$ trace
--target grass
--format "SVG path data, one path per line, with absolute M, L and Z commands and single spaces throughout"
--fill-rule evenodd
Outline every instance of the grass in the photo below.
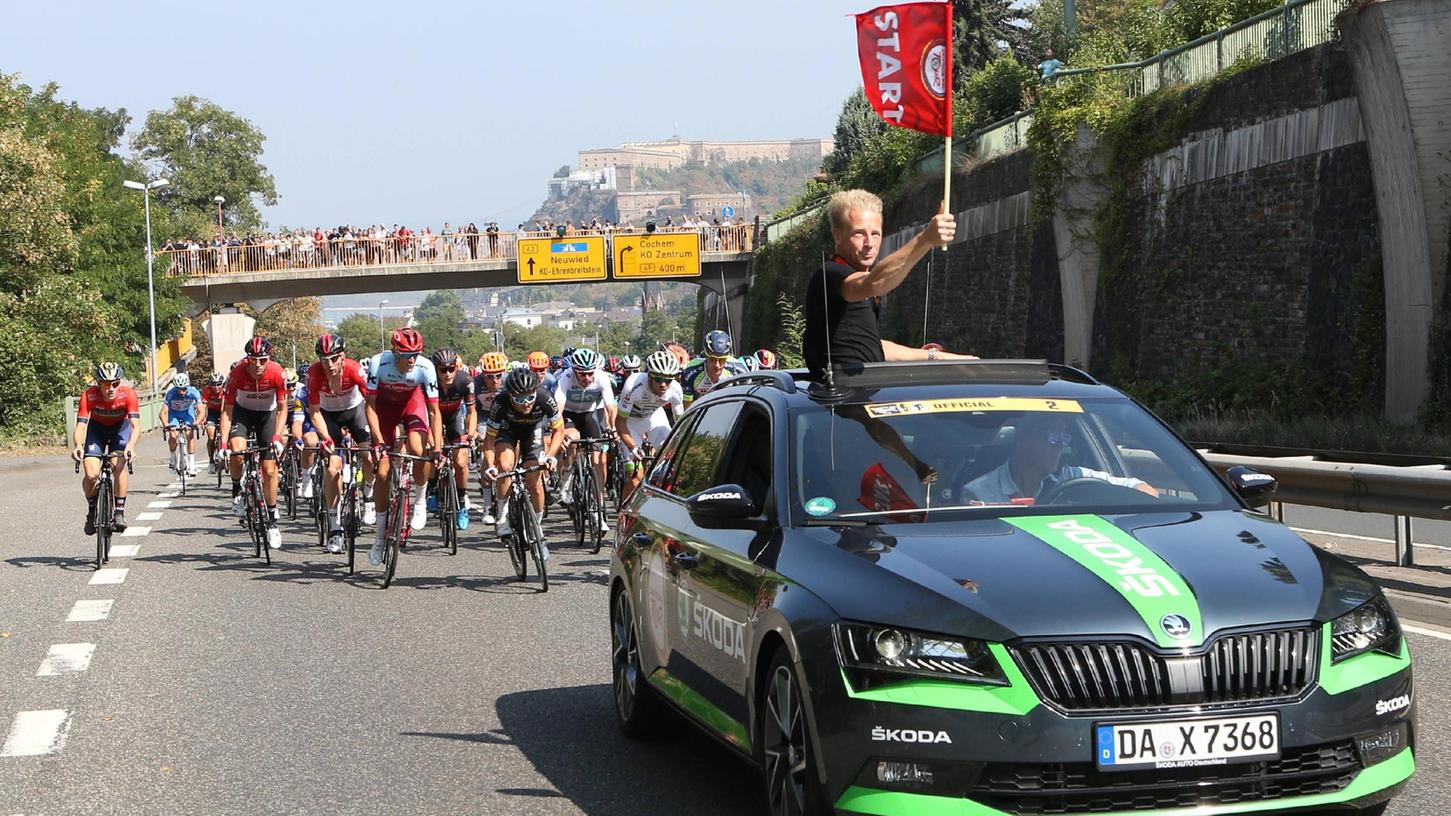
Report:
M 1451 457 L 1451 435 L 1415 425 L 1394 424 L 1380 417 L 1364 416 L 1310 416 L 1291 419 L 1282 419 L 1244 411 L 1212 411 L 1200 410 L 1168 422 L 1185 438 L 1197 443 L 1225 443 L 1295 448 Z

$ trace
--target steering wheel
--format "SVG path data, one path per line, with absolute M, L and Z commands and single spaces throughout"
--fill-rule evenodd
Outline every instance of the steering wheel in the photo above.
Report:
M 1052 487 L 1034 503 L 1038 505 L 1053 504 L 1105 504 L 1126 503 L 1130 496 L 1147 497 L 1135 488 L 1121 486 L 1092 477 L 1077 477 L 1065 480 Z M 1139 503 L 1137 500 L 1127 503 Z

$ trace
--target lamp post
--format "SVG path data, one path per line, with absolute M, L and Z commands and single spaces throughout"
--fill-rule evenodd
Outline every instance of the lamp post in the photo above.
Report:
M 167 186 L 170 182 L 165 178 L 159 178 L 146 183 L 124 180 L 123 187 L 143 191 L 146 240 L 146 256 L 148 283 L 148 294 L 150 318 L 150 390 L 155 391 L 159 372 L 157 370 L 157 349 L 154 286 L 152 237 L 149 210 L 149 194 L 151 190 Z
M 388 299 L 382 299 L 379 304 L 380 336 L 380 353 L 387 350 L 385 338 L 384 311 L 384 306 L 390 302 Z

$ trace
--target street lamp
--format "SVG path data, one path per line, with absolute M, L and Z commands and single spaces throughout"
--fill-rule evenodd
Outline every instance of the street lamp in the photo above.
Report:
M 124 187 L 143 191 L 145 220 L 147 273 L 148 277 L 148 293 L 150 317 L 150 353 L 151 391 L 156 391 L 158 372 L 154 287 L 152 238 L 149 211 L 149 194 L 151 190 L 167 186 L 170 182 L 165 178 L 159 178 L 147 183 L 123 180 Z
M 387 350 L 385 338 L 384 313 L 384 306 L 390 302 L 388 299 L 382 299 L 379 304 L 380 336 L 380 353 Z
M 218 220 L 218 229 L 220 238 L 225 238 L 225 233 L 223 223 L 223 205 L 226 199 L 221 195 L 216 195 L 213 200 L 217 204 Z

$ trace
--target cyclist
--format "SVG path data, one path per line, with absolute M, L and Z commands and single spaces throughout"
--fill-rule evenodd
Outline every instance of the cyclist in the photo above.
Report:
M 692 358 L 690 352 L 679 341 L 669 340 L 661 343 L 660 349 L 671 352 L 677 358 L 682 370 L 689 366 Z
M 536 375 L 540 380 L 541 384 L 552 394 L 556 383 L 554 358 L 550 357 L 542 351 L 533 351 L 527 357 L 527 365 Z
M 209 465 L 209 473 L 216 473 L 220 466 L 218 452 L 220 447 L 217 432 L 221 414 L 224 395 L 225 375 L 215 372 L 209 376 L 208 384 L 202 389 L 202 399 L 206 409 L 205 418 L 205 428 L 207 436 L 207 450 Z
M 502 391 L 502 383 L 510 367 L 508 359 L 504 353 L 496 351 L 482 355 L 479 366 L 480 372 L 474 382 L 476 409 L 476 415 L 487 419 L 490 414 L 498 396 Z M 492 525 L 496 522 L 494 514 L 495 501 L 490 480 L 480 477 L 483 488 L 484 507 L 483 524 Z M 541 355 L 547 367 L 547 356 Z M 476 430 L 475 437 L 480 437 Z
M 779 361 L 777 355 L 769 349 L 762 348 L 755 351 L 755 356 L 759 364 L 760 369 L 767 370 L 773 370 L 779 367 Z
M 615 387 L 617 395 L 622 395 L 627 389 L 629 380 L 641 369 L 641 362 L 638 356 L 631 354 L 623 357 L 620 361 L 619 371 L 616 377 Z
M 232 451 L 244 450 L 250 437 L 260 449 L 261 471 L 264 500 L 268 510 L 267 535 L 269 548 L 279 549 L 281 545 L 280 531 L 277 526 L 278 471 L 277 458 L 281 444 L 280 430 L 289 399 L 282 367 L 271 359 L 272 345 L 266 337 L 255 336 L 245 343 L 243 360 L 231 370 L 227 380 L 219 431 Z M 232 482 L 233 513 L 241 519 L 246 515 L 241 494 L 242 459 L 238 456 L 229 456 L 229 469 Z
M 467 444 L 477 432 L 477 412 L 474 380 L 468 375 L 466 366 L 462 366 L 456 350 L 450 347 L 441 347 L 430 356 L 439 380 L 439 407 L 444 429 L 444 444 Z M 463 507 L 456 517 L 456 528 L 461 531 L 468 528 L 471 503 L 468 493 L 469 448 L 461 447 L 452 452 L 455 470 L 454 475 Z M 429 511 L 436 510 L 437 496 L 429 496 Z
M 739 357 L 737 361 L 738 365 L 747 373 L 758 371 L 760 368 L 759 360 L 752 354 L 747 354 Z
M 197 473 L 194 459 L 195 447 L 194 427 L 200 424 L 200 407 L 202 403 L 202 395 L 191 383 L 187 373 L 177 373 L 174 378 L 172 386 L 163 397 L 167 412 L 167 439 L 171 462 L 177 462 L 175 455 L 181 439 L 181 425 L 190 425 L 194 428 L 185 432 L 186 450 L 176 469 L 179 474 L 184 469 L 188 476 L 195 477 Z
M 361 447 L 369 445 L 372 439 L 364 405 L 367 380 L 359 362 L 346 356 L 346 343 L 338 334 L 323 334 L 314 345 L 320 362 L 309 368 L 307 386 L 307 403 L 313 427 L 323 430 L 322 446 L 332 449 L 342 438 L 345 431 L 350 434 L 354 444 Z M 331 511 L 327 551 L 334 554 L 342 552 L 341 505 L 343 460 L 340 453 L 332 452 L 328 461 L 328 478 L 324 485 L 324 496 Z M 361 467 L 364 478 L 363 524 L 373 524 L 376 520 L 376 510 L 372 502 L 373 468 L 371 455 L 363 455 Z
M 308 409 L 309 395 L 301 367 L 295 372 L 290 368 L 283 370 L 290 394 L 288 431 L 289 443 L 301 447 L 298 483 L 295 488 L 300 498 L 311 499 L 314 494 L 311 473 L 319 440 L 319 436 Z
M 601 355 L 589 348 L 578 348 L 569 359 L 570 367 L 560 375 L 554 394 L 555 402 L 562 407 L 565 426 L 565 434 L 571 443 L 581 438 L 600 438 L 615 425 L 617 406 L 614 391 L 607 378 L 600 374 Z M 563 481 L 560 500 L 566 505 L 572 502 L 572 471 L 570 467 L 575 452 L 571 445 L 565 452 L 562 463 Z M 598 485 L 605 485 L 606 450 L 600 449 L 594 452 L 592 458 Z M 601 507 L 601 528 L 606 527 Z
M 620 438 L 620 450 L 630 482 L 627 491 L 633 491 L 643 479 L 644 471 L 634 465 L 641 459 L 641 447 L 647 443 L 655 449 L 661 445 L 678 415 L 684 411 L 682 387 L 676 379 L 681 369 L 678 359 L 668 351 L 661 350 L 650 354 L 645 363 L 645 376 L 633 377 L 627 391 L 621 396 L 615 426 Z
M 744 372 L 741 366 L 731 358 L 732 343 L 729 334 L 720 330 L 714 330 L 705 336 L 705 355 L 703 360 L 692 361 L 683 371 L 681 378 L 685 401 L 688 406 L 696 398 L 709 393 L 717 383 L 727 378 Z
M 486 422 L 485 478 L 494 484 L 495 508 L 498 534 L 502 539 L 512 535 L 506 505 L 512 481 L 498 478 L 499 472 L 514 469 L 517 460 L 526 466 L 541 462 L 550 470 L 557 466 L 556 456 L 564 438 L 563 419 L 552 394 L 541 386 L 537 375 L 528 367 L 512 369 L 504 380 L 505 399 L 496 399 Z M 542 518 L 545 496 L 541 472 L 535 471 L 525 477 L 537 521 Z M 551 433 L 547 441 L 543 438 L 546 425 Z M 548 548 L 544 546 L 543 557 L 548 558 Z
M 81 396 L 73 438 L 72 459 L 83 463 L 84 478 L 81 485 L 89 507 L 83 531 L 88 536 L 96 534 L 96 492 L 101 470 L 100 457 L 123 450 L 128 461 L 133 457 L 135 444 L 141 436 L 140 412 L 136 392 L 122 382 L 122 369 L 115 362 L 104 362 L 94 368 L 95 384 L 87 388 Z M 126 529 L 124 514 L 127 493 L 128 477 L 125 467 L 113 470 L 115 485 L 115 510 L 112 520 L 113 529 L 120 532 Z
M 371 435 L 376 445 L 390 451 L 396 448 L 398 426 L 402 424 L 406 433 L 406 450 L 413 456 L 423 456 L 426 435 L 429 447 L 435 451 L 441 450 L 443 422 L 440 412 L 437 374 L 431 361 L 420 357 L 424 344 L 423 336 L 413 328 L 405 327 L 393 331 L 390 350 L 374 356 L 370 365 L 365 398 L 366 412 Z M 388 516 L 390 461 L 384 456 L 378 461 L 375 473 L 374 499 L 377 516 L 375 539 L 369 554 L 370 563 L 375 566 L 382 563 Z M 426 461 L 414 461 L 413 479 L 416 492 L 410 523 L 411 529 L 418 530 L 425 526 L 427 513 L 425 497 L 430 470 Z

